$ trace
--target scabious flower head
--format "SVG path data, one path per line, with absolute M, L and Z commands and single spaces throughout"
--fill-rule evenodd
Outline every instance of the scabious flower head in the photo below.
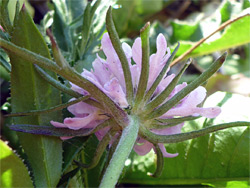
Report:
M 93 83 L 123 109 L 127 109 L 129 107 L 126 95 L 126 90 L 124 77 L 121 63 L 116 52 L 113 47 L 108 34 L 105 33 L 101 42 L 103 51 L 106 57 L 106 59 L 101 58 L 98 54 L 92 65 L 93 65 L 93 69 L 90 71 L 84 69 L 81 75 Z M 170 119 L 174 117 L 199 116 L 203 116 L 209 118 L 215 118 L 220 112 L 220 107 L 203 108 L 198 106 L 206 98 L 206 88 L 199 86 L 185 97 L 175 106 L 169 110 L 159 118 L 162 119 Z M 67 108 L 76 117 L 70 118 L 66 118 L 63 123 L 51 121 L 52 124 L 56 127 L 67 128 L 75 130 L 87 128 L 94 128 L 109 118 L 104 111 L 83 102 L 80 102 Z M 169 58 L 171 54 L 164 36 L 160 33 L 157 38 L 156 44 L 157 52 L 149 57 L 149 77 L 147 86 L 147 90 L 151 87 Z M 141 72 L 142 60 L 141 39 L 137 38 L 131 48 L 127 43 L 123 43 L 122 46 L 128 61 L 132 77 L 133 88 L 136 94 L 138 86 Z M 153 148 L 154 150 L 154 145 L 145 139 L 138 136 L 137 141 L 134 147 L 134 151 L 140 155 L 145 155 Z M 157 87 L 150 100 L 152 100 L 164 90 L 171 82 L 175 78 L 175 74 L 168 75 L 168 71 Z M 160 135 L 168 135 L 181 133 L 181 129 L 184 123 L 179 124 L 171 127 L 160 129 L 150 129 L 151 132 Z M 163 103 L 169 100 L 188 85 L 184 81 L 184 83 L 177 85 Z M 158 143 L 164 157 L 174 157 L 179 154 L 169 154 L 162 143 Z M 108 131 L 109 127 L 100 130 L 95 133 L 98 139 L 101 140 Z M 83 95 L 87 95 L 89 93 L 81 88 L 71 83 L 73 90 Z M 97 101 L 101 103 L 103 101 Z

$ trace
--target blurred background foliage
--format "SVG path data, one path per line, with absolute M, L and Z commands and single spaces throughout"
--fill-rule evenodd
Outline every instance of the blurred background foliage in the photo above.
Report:
M 150 40 L 150 50 L 153 54 L 156 49 L 155 42 L 158 34 L 163 33 L 167 40 L 168 45 L 172 50 L 179 41 L 181 45 L 176 57 L 182 54 L 197 42 L 217 29 L 221 24 L 242 14 L 250 14 L 250 0 L 244 0 L 111 0 L 99 2 L 83 0 L 22 0 L 21 3 L 25 1 L 28 12 L 32 15 L 33 19 L 47 44 L 50 48 L 50 42 L 46 34 L 46 29 L 50 28 L 66 60 L 80 72 L 84 68 L 91 69 L 91 65 L 97 54 L 103 56 L 100 45 L 100 41 L 105 30 L 105 14 L 110 4 L 113 8 L 113 16 L 120 39 L 132 45 L 133 40 L 139 36 L 139 31 L 147 21 L 151 21 Z M 179 152 L 180 156 L 173 159 L 166 159 L 165 175 L 156 180 L 146 175 L 148 171 L 152 172 L 155 167 L 155 156 L 151 153 L 143 157 L 132 154 L 120 183 L 119 187 L 131 186 L 136 187 L 152 187 L 156 186 L 185 187 L 248 187 L 247 174 L 249 175 L 249 139 L 249 129 L 234 129 L 202 138 L 193 141 L 167 146 L 169 152 Z M 231 121 L 242 120 L 250 120 L 249 115 L 250 79 L 250 16 L 247 16 L 223 29 L 218 32 L 193 51 L 188 57 L 194 57 L 194 63 L 189 67 L 181 81 L 190 82 L 196 77 L 227 49 L 229 53 L 226 62 L 219 72 L 210 79 L 206 85 L 209 96 L 218 90 L 231 93 L 219 93 L 212 95 L 209 104 L 217 105 L 224 100 L 229 100 L 225 109 L 236 109 L 231 113 L 235 118 Z M 72 186 L 80 187 L 84 184 L 93 187 L 98 185 L 98 181 L 94 178 L 102 174 L 101 169 L 104 165 L 105 157 L 97 167 L 89 171 L 76 168 L 71 162 L 75 159 L 85 162 L 91 161 L 93 152 L 98 142 L 94 137 L 89 139 L 77 138 L 63 142 L 64 156 L 63 173 L 69 172 L 67 177 L 62 178 L 59 185 L 63 187 Z M 10 123 L 10 119 L 6 119 L 2 116 L 11 111 L 9 87 L 10 75 L 9 59 L 6 53 L 0 48 L 1 116 L 1 139 L 9 141 L 9 145 L 21 156 L 23 154 L 15 132 L 10 131 L 2 125 Z M 188 131 L 212 124 L 205 119 L 189 123 L 184 131 Z M 11 0 L 8 4 L 9 15 L 12 24 L 15 16 L 16 0 Z M 178 71 L 184 61 L 181 61 L 170 70 L 174 73 Z M 201 169 L 204 164 L 215 164 L 217 159 L 221 163 L 215 166 Z M 10 40 L 11 36 L 0 30 L 0 37 Z M 224 117 L 215 123 L 228 122 L 229 117 Z M 11 153 L 7 147 L 3 145 L 12 157 L 14 162 L 19 162 Z M 62 99 L 65 103 L 70 97 L 63 93 Z M 235 156 L 237 160 L 229 160 L 225 155 Z M 206 162 L 206 155 L 210 155 L 212 161 Z M 4 10 L 1 11 L 0 19 L 4 19 Z M 63 84 L 70 84 L 65 80 L 59 78 Z M 64 111 L 64 117 L 71 115 L 65 110 Z M 217 146 L 208 145 L 215 140 Z M 26 170 L 22 167 L 19 174 Z M 235 153 L 229 153 L 234 148 Z M 241 115 L 235 116 L 239 111 Z M 243 152 L 243 157 L 238 153 Z M 242 108 L 248 104 L 248 108 Z M 228 143 L 232 147 L 227 147 Z

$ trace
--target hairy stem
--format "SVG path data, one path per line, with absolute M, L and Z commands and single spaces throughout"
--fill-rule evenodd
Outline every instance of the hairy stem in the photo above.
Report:
M 99 187 L 101 188 L 105 188 L 109 187 L 110 188 L 115 187 L 115 186 L 124 167 L 125 162 L 127 159 L 132 150 L 137 138 L 138 134 L 139 126 L 139 122 L 138 118 L 134 116 L 130 116 L 129 119 L 130 121 L 127 127 L 126 126 L 122 133 L 121 138 L 116 149 L 108 166 L 106 170 L 100 185 Z

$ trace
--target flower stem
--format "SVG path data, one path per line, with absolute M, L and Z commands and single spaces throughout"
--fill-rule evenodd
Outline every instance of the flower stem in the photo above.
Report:
M 129 119 L 130 120 L 128 126 L 124 129 L 122 133 L 121 138 L 116 149 L 108 166 L 106 170 L 100 185 L 101 186 L 98 187 L 103 188 L 109 187 L 110 188 L 115 187 L 116 184 L 119 178 L 124 166 L 125 162 L 127 159 L 133 147 L 138 135 L 139 125 L 139 121 L 137 117 L 135 116 L 130 116 Z

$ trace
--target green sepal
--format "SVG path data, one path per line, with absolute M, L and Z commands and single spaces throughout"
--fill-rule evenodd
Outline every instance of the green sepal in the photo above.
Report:
M 151 97 L 155 91 L 157 87 L 165 75 L 168 68 L 171 62 L 175 56 L 175 55 L 177 52 L 180 46 L 179 42 L 178 44 L 169 58 L 163 68 L 160 73 L 157 77 L 153 84 L 150 88 L 146 94 L 144 98 L 144 102 L 146 103 Z
M 135 99 L 135 107 L 134 105 L 135 110 L 135 112 L 143 99 L 145 92 L 147 88 L 148 81 L 149 75 L 149 52 L 150 54 L 149 38 L 150 24 L 149 22 L 145 24 L 145 26 L 141 29 L 140 33 L 141 39 L 142 57 L 141 64 L 142 62 L 141 69 L 140 78 L 139 82 Z
M 238 121 L 240 122 L 237 122 L 225 123 L 211 126 L 198 130 L 190 132 L 177 134 L 171 135 L 158 135 L 153 133 L 146 128 L 142 127 L 140 129 L 140 133 L 139 133 L 141 137 L 153 143 L 175 143 L 182 142 L 187 140 L 192 139 L 203 136 L 207 134 L 215 132 L 221 130 L 234 127 L 248 126 L 249 127 L 250 126 L 250 122 Z
M 192 59 L 189 59 L 186 64 L 185 64 L 181 70 L 175 77 L 167 87 L 159 94 L 156 98 L 146 105 L 145 110 L 144 109 L 143 113 L 150 113 L 157 107 L 162 103 L 164 102 L 164 101 L 170 94 L 174 89 L 181 77 L 184 72 L 192 62 Z
M 217 59 L 210 67 L 197 78 L 193 81 L 187 86 L 175 95 L 169 100 L 162 105 L 157 109 L 147 116 L 144 117 L 147 119 L 153 119 L 161 116 L 177 104 L 178 104 L 180 100 L 184 98 L 186 96 L 196 88 L 202 84 L 207 80 L 221 67 L 225 60 L 227 55 L 227 52 L 225 52 L 222 56 Z
M 89 128 L 85 128 L 77 130 L 73 130 L 68 128 L 60 128 L 48 126 L 37 125 L 21 124 L 9 125 L 9 127 L 10 129 L 15 131 L 33 134 L 50 136 L 59 137 L 68 137 L 83 136 L 87 136 L 94 133 L 99 130 L 104 128 L 110 125 L 111 121 L 112 122 L 114 121 L 111 119 L 109 119 L 98 125 L 95 129 Z
M 117 32 L 113 21 L 112 14 L 112 9 L 113 8 L 109 7 L 106 17 L 106 27 L 109 34 L 110 39 L 115 50 L 118 56 L 122 66 L 123 72 L 126 88 L 126 97 L 128 101 L 129 104 L 132 104 L 133 96 L 133 89 L 132 78 L 130 69 L 128 61 L 124 51 L 123 51 L 121 43 Z
M 161 150 L 160 149 L 158 145 L 159 144 L 154 144 L 155 149 L 156 151 L 157 159 L 156 172 L 155 170 L 154 174 L 148 174 L 151 176 L 156 178 L 161 176 L 162 172 L 163 172 L 164 164 L 164 157 Z

